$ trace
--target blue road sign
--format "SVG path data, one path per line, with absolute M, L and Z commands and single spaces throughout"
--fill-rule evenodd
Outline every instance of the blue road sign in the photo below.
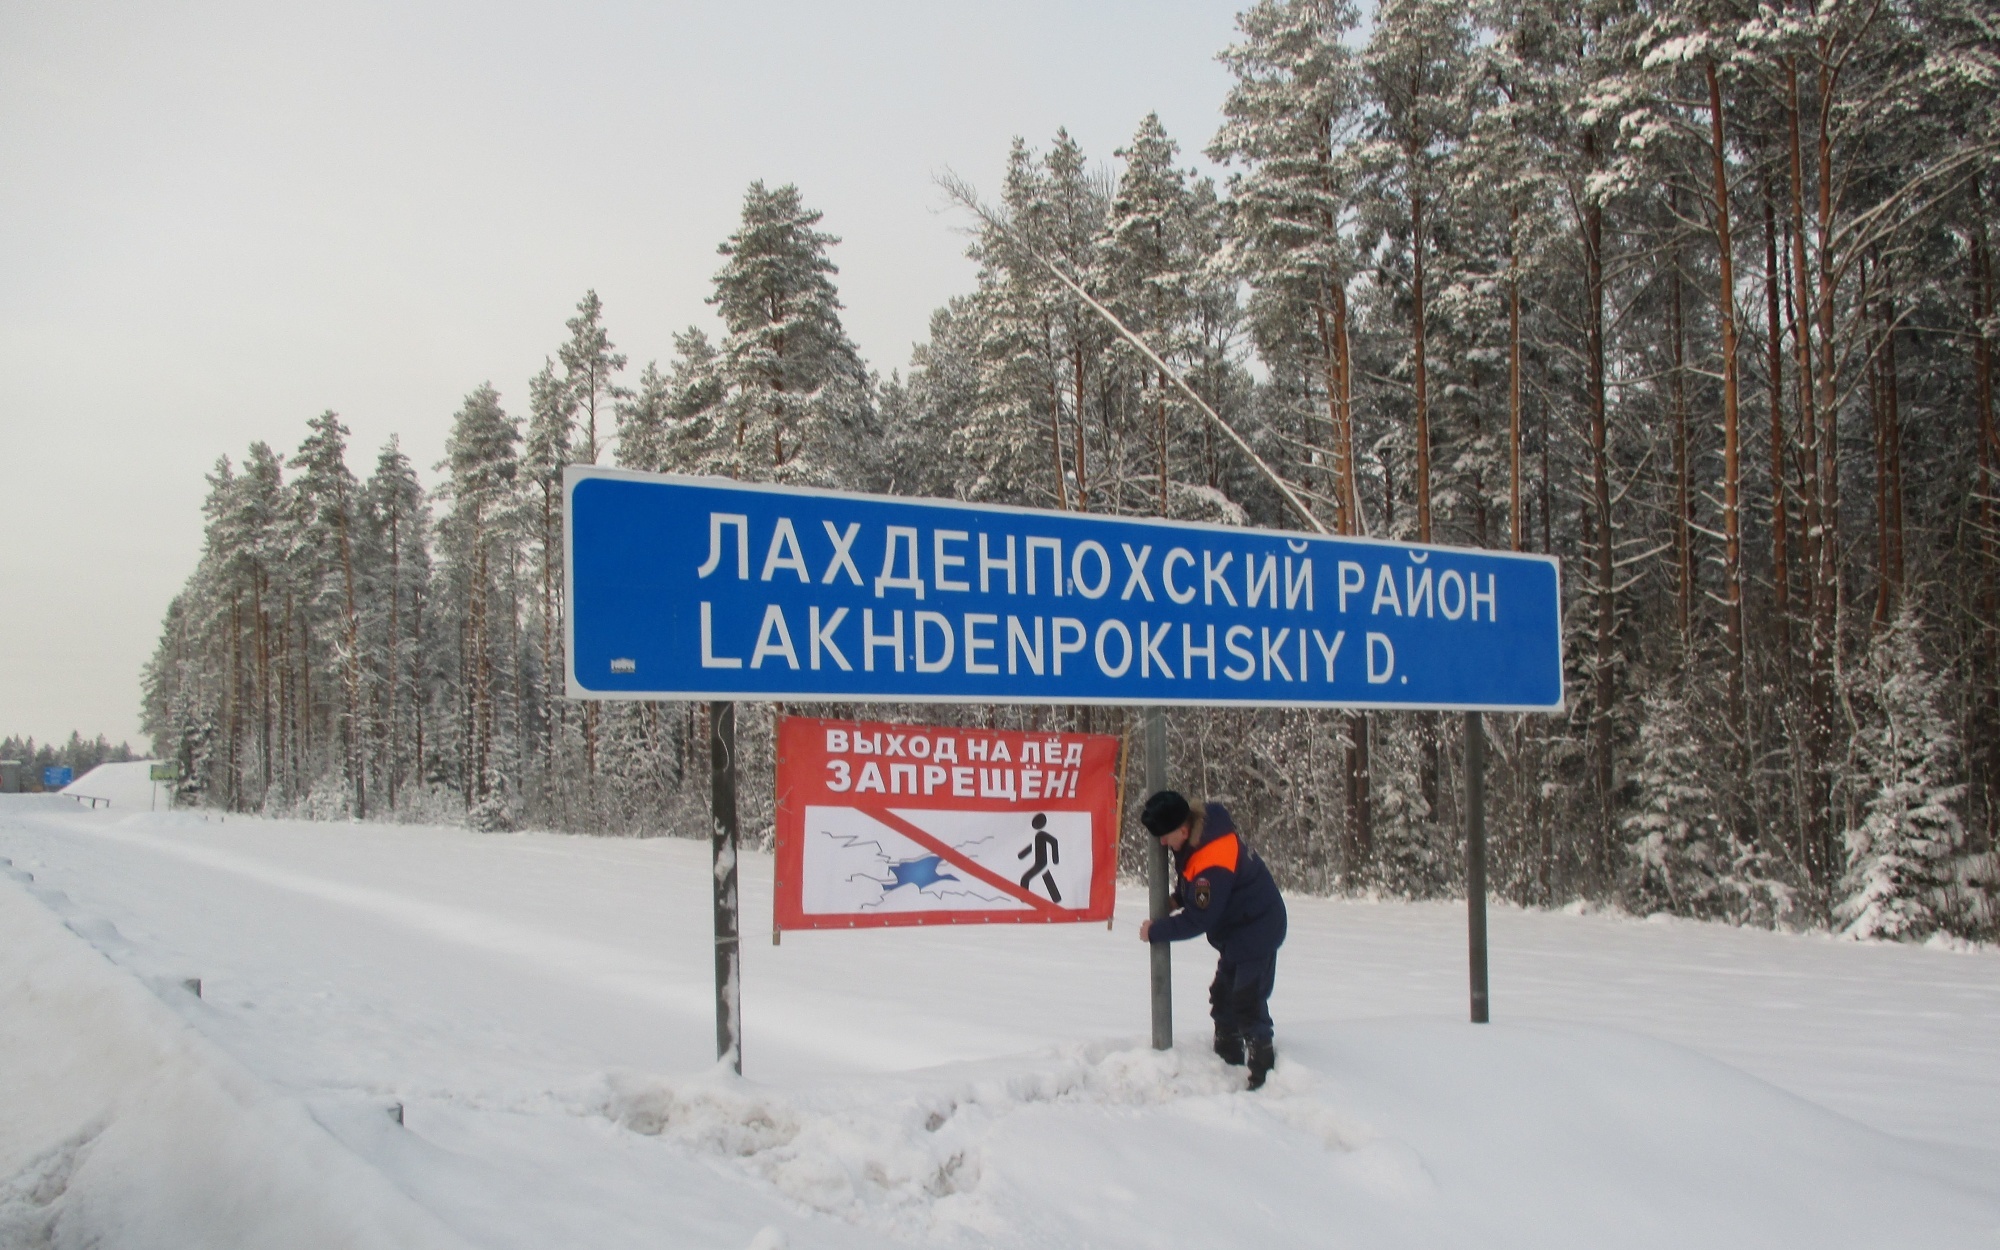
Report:
M 54 790 L 70 785 L 74 778 L 73 769 L 69 766 L 50 765 L 43 768 L 43 785 L 45 790 Z
M 1558 567 L 1550 557 L 1141 519 L 864 495 L 572 466 L 565 476 L 569 694 L 578 698 L 1256 705 L 1556 711 L 1564 704 Z

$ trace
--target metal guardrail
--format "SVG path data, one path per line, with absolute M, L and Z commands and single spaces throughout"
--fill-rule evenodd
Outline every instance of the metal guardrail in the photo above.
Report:
M 87 803 L 93 811 L 100 803 L 108 808 L 111 804 L 110 799 L 82 794 L 59 792 L 61 796 L 70 798 L 82 805 Z

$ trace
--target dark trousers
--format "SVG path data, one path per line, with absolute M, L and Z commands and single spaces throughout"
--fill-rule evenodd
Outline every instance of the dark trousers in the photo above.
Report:
M 1248 1040 L 1270 1042 L 1273 1038 L 1273 1025 L 1267 1006 L 1275 981 L 1275 952 L 1253 959 L 1233 960 L 1225 956 L 1220 959 L 1209 993 L 1212 1015 L 1218 1035 L 1240 1036 Z

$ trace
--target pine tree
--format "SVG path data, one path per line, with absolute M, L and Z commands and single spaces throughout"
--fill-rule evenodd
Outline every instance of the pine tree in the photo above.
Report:
M 291 485 L 295 502 L 293 559 L 305 570 L 308 609 L 326 622 L 320 633 L 332 643 L 328 649 L 340 681 L 343 708 L 339 720 L 343 788 L 356 818 L 367 816 L 367 782 L 363 746 L 367 731 L 363 718 L 359 602 L 354 537 L 358 484 L 345 463 L 347 429 L 330 409 L 308 423 L 310 433 L 290 463 L 298 472 Z
M 893 493 L 950 498 L 979 488 L 947 446 L 954 433 L 969 429 L 978 420 L 980 320 L 974 296 L 960 295 L 931 314 L 928 339 L 914 346 L 907 376 L 895 372 L 882 386 L 879 400 L 886 479 Z
M 594 291 L 585 299 L 582 315 L 570 324 L 575 338 L 563 348 L 566 363 L 576 360 L 567 378 L 559 378 L 551 360 L 529 381 L 530 416 L 520 465 L 536 512 L 536 554 L 540 588 L 541 723 L 539 729 L 545 785 L 551 798 L 558 794 L 562 738 L 567 725 L 564 706 L 557 688 L 565 669 L 562 657 L 562 484 L 564 469 L 574 456 L 595 452 L 595 426 L 588 427 L 583 447 L 574 446 L 581 403 L 577 381 L 582 380 L 586 392 L 599 385 L 599 374 L 609 369 L 609 345 L 597 324 Z
M 1352 235 L 1356 169 L 1348 153 L 1362 120 L 1360 70 L 1346 40 L 1357 24 L 1356 12 L 1343 0 L 1263 0 L 1237 19 L 1244 38 L 1221 56 L 1235 79 L 1224 105 L 1225 122 L 1208 151 L 1213 158 L 1241 168 L 1229 178 L 1230 204 L 1242 273 L 1252 286 L 1249 323 L 1265 362 L 1295 378 L 1302 399 L 1326 414 L 1323 427 L 1302 411 L 1291 478 L 1328 503 L 1336 533 L 1367 533 L 1356 487 L 1356 441 L 1349 294 L 1359 266 Z
M 702 328 L 691 327 L 674 335 L 674 353 L 667 380 L 667 420 L 661 452 L 661 468 L 680 472 L 701 471 L 706 448 L 713 444 L 725 415 L 722 404 L 725 397 L 719 354 Z
M 602 303 L 593 288 L 577 303 L 577 315 L 564 323 L 571 336 L 558 353 L 565 372 L 563 382 L 569 410 L 582 425 L 582 440 L 570 451 L 575 460 L 592 465 L 600 460 L 599 415 L 610 413 L 627 392 L 613 381 L 616 374 L 624 369 L 628 359 L 615 351 L 602 320 Z
M 440 524 L 440 544 L 457 632 L 458 727 L 457 732 L 459 787 L 469 812 L 486 800 L 504 801 L 506 784 L 499 766 L 515 744 L 499 741 L 507 727 L 500 713 L 508 652 L 505 644 L 517 618 L 506 618 L 508 582 L 516 564 L 520 469 L 518 424 L 501 409 L 498 392 L 488 383 L 469 394 L 455 417 L 442 467 L 449 474 L 441 492 L 449 507 Z M 490 803 L 483 818 L 491 828 L 500 819 Z
M 740 228 L 717 249 L 728 261 L 715 276 L 712 303 L 728 329 L 718 363 L 727 415 L 705 449 L 703 470 L 751 479 L 822 485 L 846 484 L 859 465 L 860 440 L 871 422 L 867 377 L 840 321 L 840 302 L 831 276 L 838 271 L 826 252 L 838 239 L 816 229 L 823 215 L 805 207 L 797 188 L 788 184 L 772 190 L 759 180 L 746 192 Z
M 624 467 L 652 471 L 668 469 L 672 428 L 672 393 L 669 379 L 660 373 L 656 362 L 648 362 L 641 374 L 636 390 L 618 405 L 618 438 L 617 463 Z
M 1071 505 L 1069 458 L 1064 438 L 1064 347 L 1059 309 L 1070 297 L 1040 265 L 1004 233 L 988 226 L 980 230 L 967 254 L 980 263 L 978 288 L 971 298 L 940 311 L 933 325 L 950 333 L 934 335 L 916 368 L 943 379 L 958 359 L 973 360 L 972 400 L 948 429 L 945 451 L 952 488 L 941 493 L 974 500 L 1017 500 L 1067 510 Z M 1052 255 L 1052 248 L 1037 234 L 1047 214 L 1039 209 L 1044 172 L 1024 140 L 1016 137 L 1010 149 L 1002 195 L 1003 208 L 1028 246 Z
M 253 686 L 244 699 L 245 712 L 254 705 L 257 717 L 255 743 L 256 772 L 254 788 L 246 782 L 243 789 L 255 799 L 243 805 L 256 809 L 268 802 L 274 786 L 284 782 L 285 726 L 282 676 L 287 659 L 280 644 L 285 634 L 275 625 L 287 594 L 288 568 L 282 531 L 285 486 L 280 456 L 265 442 L 252 443 L 244 459 L 233 496 L 226 536 L 230 562 L 224 577 L 233 597 L 240 593 L 242 625 L 249 635 L 244 644 L 252 655 L 249 677 Z
M 1184 372 L 1197 360 L 1204 327 L 1197 320 L 1198 298 L 1208 293 L 1206 265 L 1217 241 L 1199 216 L 1202 205 L 1184 172 L 1175 165 L 1179 150 L 1154 113 L 1147 115 L 1127 148 L 1116 153 L 1126 161 L 1109 208 L 1103 259 L 1110 307 L 1169 363 Z M 1140 454 L 1121 457 L 1121 477 L 1154 478 L 1153 491 L 1118 500 L 1119 510 L 1153 511 L 1162 516 L 1176 515 L 1172 491 L 1176 417 L 1183 403 L 1166 375 L 1121 344 L 1117 354 L 1122 372 L 1129 376 L 1138 420 L 1120 423 L 1141 432 L 1135 441 Z
M 1772 922 L 1788 913 L 1791 898 L 1760 851 L 1737 841 L 1723 818 L 1724 801 L 1711 782 L 1719 744 L 1684 696 L 1662 684 L 1645 694 L 1636 760 L 1630 774 L 1635 801 L 1621 825 L 1628 837 L 1624 895 L 1627 906 L 1642 913 L 1661 911 L 1704 919 Z
M 406 776 L 422 765 L 429 676 L 425 663 L 430 641 L 424 630 L 424 611 L 428 597 L 430 569 L 430 516 L 428 502 L 414 467 L 393 435 L 380 451 L 376 465 L 361 493 L 368 555 L 363 564 L 374 573 L 365 587 L 364 652 L 373 681 L 372 718 L 377 728 L 374 770 L 391 813 L 397 810 Z
M 1875 639 L 1861 684 L 1874 713 L 1859 738 L 1862 767 L 1856 781 L 1865 795 L 1863 820 L 1843 835 L 1849 858 L 1843 899 L 1836 912 L 1848 936 L 1919 941 L 1941 930 L 1966 931 L 1991 921 L 1992 898 L 1972 884 L 1989 866 L 1966 860 L 1965 832 L 1955 806 L 1964 799 L 1965 785 L 1954 780 L 1959 752 L 1955 729 L 1941 711 L 1942 678 L 1932 671 L 1921 650 L 1921 622 L 1914 601 L 1907 601 L 1893 624 Z
M 1353 232 L 1356 166 L 1349 153 L 1362 121 L 1360 70 L 1347 41 L 1359 19 L 1346 0 L 1262 0 L 1237 18 L 1244 39 L 1221 54 L 1234 80 L 1223 107 L 1225 122 L 1208 150 L 1213 158 L 1243 167 L 1230 177 L 1231 215 L 1243 275 L 1251 285 L 1250 328 L 1279 395 L 1286 387 L 1303 402 L 1280 406 L 1297 411 L 1293 481 L 1328 506 L 1335 533 L 1367 534 L 1358 485 L 1355 377 L 1349 292 L 1358 268 Z M 1347 833 L 1343 859 L 1358 877 L 1374 859 L 1373 727 L 1364 711 L 1347 717 L 1344 738 Z

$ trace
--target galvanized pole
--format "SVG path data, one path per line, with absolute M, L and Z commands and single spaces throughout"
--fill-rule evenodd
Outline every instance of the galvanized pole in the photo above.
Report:
M 716 1001 L 716 1036 L 718 1060 L 727 1061 L 735 1073 L 741 1074 L 741 956 L 739 944 L 737 770 L 734 702 L 713 702 L 709 706 L 712 801 L 712 844 Z
M 1166 942 L 1150 943 L 1152 1046 L 1158 1050 L 1167 1050 L 1173 1047 L 1171 968 L 1171 945 Z M 1167 787 L 1168 759 L 1167 732 L 1163 709 L 1152 707 L 1146 710 L 1146 790 L 1149 795 Z M 1148 837 L 1149 916 L 1155 923 L 1168 915 L 1168 852 L 1157 838 Z
M 1475 711 L 1465 713 L 1466 854 L 1470 992 L 1470 1018 L 1473 1023 L 1488 1023 L 1489 1016 L 1487 928 L 1486 924 L 1485 743 L 1482 714 Z

